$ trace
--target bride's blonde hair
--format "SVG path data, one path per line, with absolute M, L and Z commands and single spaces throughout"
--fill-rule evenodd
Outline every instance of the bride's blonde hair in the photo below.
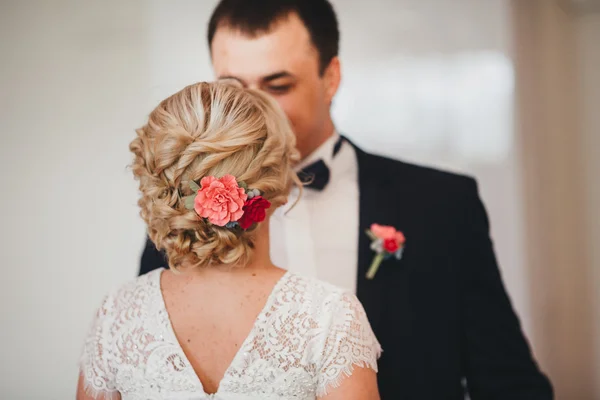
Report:
M 295 147 L 295 137 L 285 116 L 275 101 L 262 92 L 239 87 L 229 82 L 206 83 L 202 82 L 187 87 L 161 102 L 152 112 L 146 125 L 136 130 L 137 136 L 130 144 L 130 150 L 135 154 L 132 167 L 135 178 L 139 180 L 141 216 L 147 224 L 150 238 L 159 249 L 165 250 L 171 269 L 227 264 L 237 266 L 247 265 L 251 257 L 256 230 L 240 231 L 212 225 L 184 206 L 183 196 L 194 194 L 188 185 L 191 180 L 198 182 L 205 176 L 220 177 L 229 173 L 250 187 L 258 189 L 274 208 L 285 203 L 293 184 L 301 185 L 292 167 L 299 161 L 299 154 Z

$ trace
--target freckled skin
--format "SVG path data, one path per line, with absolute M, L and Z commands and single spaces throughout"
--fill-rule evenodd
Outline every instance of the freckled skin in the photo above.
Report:
M 273 287 L 284 271 L 274 267 L 254 272 L 248 272 L 240 274 L 232 274 L 225 272 L 217 275 L 188 277 L 174 274 L 170 271 L 164 271 L 161 278 L 161 287 L 169 317 L 177 338 L 184 352 L 208 393 L 216 392 L 218 385 L 234 357 L 251 330 L 257 316 L 263 308 Z

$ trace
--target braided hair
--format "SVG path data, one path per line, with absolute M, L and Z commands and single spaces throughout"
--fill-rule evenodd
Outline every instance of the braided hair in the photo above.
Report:
M 183 197 L 191 195 L 190 181 L 198 182 L 205 176 L 221 176 L 229 174 L 257 189 L 270 201 L 274 209 L 284 204 L 293 185 L 302 186 L 292 167 L 299 161 L 299 154 L 295 147 L 295 137 L 285 116 L 275 101 L 262 92 L 243 88 L 227 82 L 210 83 L 202 82 L 191 85 L 162 101 L 151 113 L 147 123 L 136 131 L 137 135 L 130 145 L 134 158 L 132 165 L 133 174 L 139 182 L 141 216 L 147 225 L 150 238 L 158 248 L 166 251 L 170 268 L 174 269 L 218 265 L 245 266 L 251 259 L 256 229 L 237 231 L 213 225 L 185 207 Z

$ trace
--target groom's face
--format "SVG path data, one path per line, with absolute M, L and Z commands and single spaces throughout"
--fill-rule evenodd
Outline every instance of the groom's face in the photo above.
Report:
M 337 63 L 337 57 L 323 74 L 319 74 L 319 54 L 312 42 L 305 26 L 295 13 L 290 15 L 274 24 L 270 31 L 256 36 L 247 36 L 235 29 L 225 26 L 218 27 L 214 37 L 211 48 L 212 61 L 217 78 L 236 78 L 246 87 L 263 90 L 274 97 L 288 116 L 297 138 L 297 146 L 304 158 L 322 141 L 323 135 L 328 135 L 332 132 L 325 132 L 328 126 L 330 104 L 337 87 L 337 82 L 332 82 L 331 65 Z

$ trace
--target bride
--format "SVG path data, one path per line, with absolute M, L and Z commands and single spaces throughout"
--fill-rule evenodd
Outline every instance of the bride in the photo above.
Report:
M 273 265 L 269 256 L 269 218 L 275 209 L 285 204 L 292 186 L 301 184 L 292 168 L 299 158 L 295 146 L 295 136 L 278 106 L 265 94 L 224 83 L 199 83 L 187 87 L 160 103 L 129 147 L 134 154 L 133 173 L 139 181 L 141 214 L 153 242 L 168 255 L 169 269 L 156 270 L 129 283 L 107 296 L 98 310 L 83 350 L 77 394 L 77 399 L 162 399 L 193 400 L 208 399 L 231 400 L 254 399 L 379 399 L 376 380 L 377 360 L 381 351 L 361 305 L 354 295 L 323 282 L 293 274 Z

